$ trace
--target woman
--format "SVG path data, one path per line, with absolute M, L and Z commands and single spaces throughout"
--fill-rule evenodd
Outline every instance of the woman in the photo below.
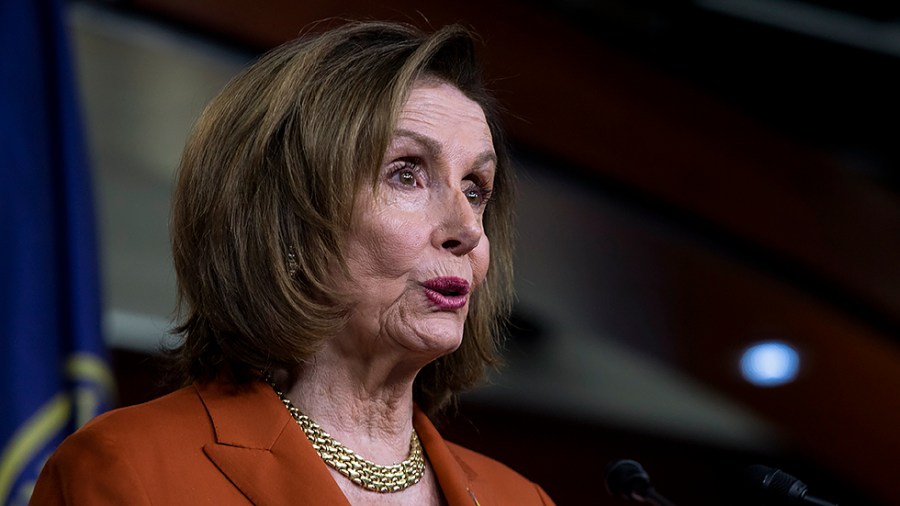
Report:
M 181 163 L 173 210 L 173 250 L 184 322 L 179 328 L 184 343 L 175 351 L 192 385 L 153 402 L 104 414 L 66 440 L 46 465 L 33 495 L 33 504 L 397 504 L 433 505 L 552 504 L 540 488 L 496 461 L 444 441 L 427 419 L 461 390 L 474 385 L 496 359 L 495 340 L 511 299 L 512 176 L 493 108 L 481 82 L 469 34 L 451 26 L 428 37 L 404 25 L 361 22 L 287 44 L 270 52 L 236 79 L 209 105 L 195 128 Z

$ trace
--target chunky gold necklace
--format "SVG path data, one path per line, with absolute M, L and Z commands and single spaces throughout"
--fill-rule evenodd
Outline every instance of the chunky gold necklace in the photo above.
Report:
M 336 440 L 296 407 L 277 387 L 271 377 L 267 380 L 304 433 L 321 459 L 327 464 L 358 485 L 372 491 L 383 493 L 400 492 L 419 482 L 425 472 L 425 460 L 420 441 L 415 430 L 412 431 L 409 455 L 404 461 L 393 465 L 380 465 L 363 458 Z

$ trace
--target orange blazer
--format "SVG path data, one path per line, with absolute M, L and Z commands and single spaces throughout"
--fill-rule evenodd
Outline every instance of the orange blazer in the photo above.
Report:
M 338 486 L 300 428 L 268 385 L 259 382 L 240 390 L 224 383 L 196 384 L 147 403 L 102 414 L 65 440 L 47 462 L 38 480 L 30 504 L 38 506 L 51 505 L 294 505 L 298 504 L 350 505 Z M 498 505 L 521 506 L 554 504 L 540 487 L 505 466 L 484 456 L 443 440 L 426 416 L 416 408 L 413 422 L 449 506 Z

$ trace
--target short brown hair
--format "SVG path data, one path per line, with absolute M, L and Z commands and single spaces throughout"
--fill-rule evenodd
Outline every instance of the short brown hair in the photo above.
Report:
M 483 108 L 490 128 L 498 162 L 491 202 L 485 212 L 484 226 L 492 247 L 488 278 L 472 296 L 461 347 L 424 368 L 415 381 L 415 400 L 428 412 L 436 411 L 455 393 L 474 385 L 483 377 L 485 366 L 497 363 L 497 343 L 512 300 L 512 204 L 513 178 L 494 103 L 485 89 L 471 34 L 457 25 L 443 28 L 429 36 L 404 23 L 356 22 L 313 36 L 299 38 L 272 50 L 234 79 L 208 106 L 195 126 L 181 161 L 172 211 L 173 256 L 178 282 L 181 343 L 174 351 L 186 379 L 204 381 L 223 376 L 239 384 L 272 367 L 295 369 L 345 324 L 349 309 L 339 298 L 332 278 L 336 261 L 344 269 L 343 238 L 350 226 L 354 196 L 365 184 L 375 184 L 379 165 L 392 136 L 398 114 L 416 78 L 435 78 L 451 83 Z

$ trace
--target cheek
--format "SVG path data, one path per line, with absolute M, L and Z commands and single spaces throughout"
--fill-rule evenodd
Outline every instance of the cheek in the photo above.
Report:
M 389 218 L 383 215 L 375 219 L 367 222 L 355 236 L 358 264 L 362 271 L 377 277 L 394 278 L 401 277 L 414 268 L 423 242 L 420 225 L 398 217 Z
M 490 259 L 490 242 L 487 236 L 485 234 L 481 239 L 475 249 L 470 253 L 471 257 L 472 268 L 474 285 L 477 286 L 483 281 L 486 276 L 489 267 Z

